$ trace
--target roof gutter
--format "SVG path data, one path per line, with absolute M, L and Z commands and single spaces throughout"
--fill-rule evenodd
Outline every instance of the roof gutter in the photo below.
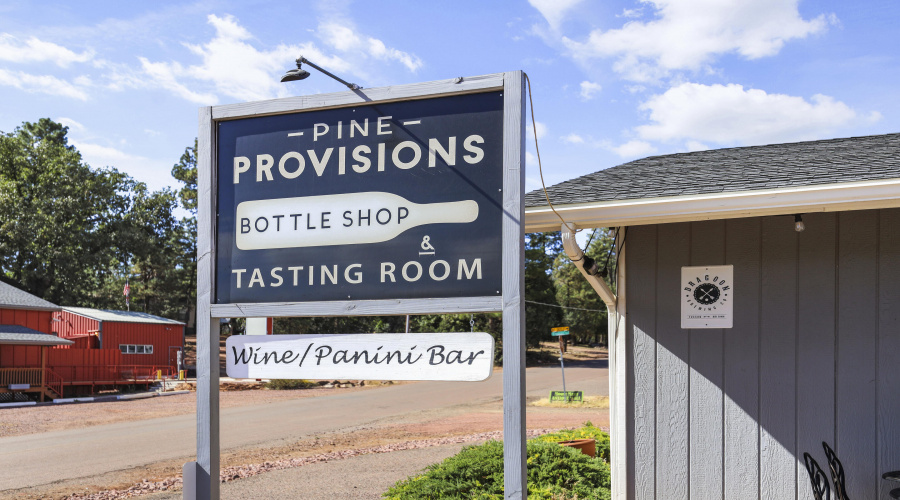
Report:
M 565 219 L 585 228 L 626 226 L 804 213 L 876 209 L 900 207 L 900 179 L 877 180 L 746 191 L 581 203 L 565 205 L 555 205 L 555 209 Z M 525 214 L 525 232 L 552 231 L 556 229 L 558 222 L 557 216 L 549 206 L 526 207 Z
M 597 275 L 597 268 L 595 262 L 589 257 L 587 257 L 577 244 L 575 237 L 575 223 L 565 223 L 561 225 L 561 232 L 563 247 L 567 255 L 573 262 L 587 281 L 600 297 L 606 305 L 613 317 L 616 309 L 616 303 L 617 299 L 604 280 Z

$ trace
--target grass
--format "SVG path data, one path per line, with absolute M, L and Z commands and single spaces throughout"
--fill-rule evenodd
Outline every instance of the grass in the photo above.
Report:
M 556 408 L 581 408 L 604 409 L 609 408 L 609 398 L 605 396 L 585 396 L 582 402 L 571 402 L 558 401 L 550 402 L 548 398 L 543 398 L 529 404 L 532 406 Z
M 268 389 L 273 390 L 290 390 L 311 388 L 318 385 L 314 382 L 307 380 L 279 379 L 272 379 L 264 386 Z
M 580 499 L 594 499 L 605 500 L 610 498 L 609 439 L 607 434 L 587 422 L 584 427 L 543 436 L 530 440 L 527 446 L 527 464 L 528 468 L 527 485 L 529 498 L 545 500 Z M 466 447 L 460 453 L 441 462 L 430 466 L 421 474 L 398 482 L 382 496 L 394 500 L 468 499 L 499 500 L 504 499 L 503 450 L 503 441 L 489 441 L 484 444 Z M 569 440 L 589 436 L 598 440 L 598 458 L 592 458 L 575 449 L 558 445 L 557 441 Z

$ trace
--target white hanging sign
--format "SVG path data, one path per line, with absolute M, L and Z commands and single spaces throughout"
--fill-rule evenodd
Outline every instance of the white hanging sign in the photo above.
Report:
M 681 327 L 687 329 L 704 329 L 733 328 L 733 265 L 723 266 L 704 266 L 682 267 L 681 278 Z
M 480 332 L 455 333 L 312 335 L 232 336 L 226 340 L 227 368 L 227 375 L 234 378 L 311 379 L 480 381 L 489 378 L 493 369 L 494 341 L 490 334 Z

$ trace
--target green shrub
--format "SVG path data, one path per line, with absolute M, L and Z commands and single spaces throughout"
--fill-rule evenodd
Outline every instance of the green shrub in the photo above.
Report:
M 304 389 L 316 386 L 315 382 L 307 380 L 283 379 L 272 379 L 264 386 L 268 389 L 273 390 L 285 390 Z
M 423 474 L 398 482 L 382 496 L 395 500 L 422 499 L 456 499 L 503 500 L 503 443 L 499 441 L 490 441 L 483 444 L 464 448 L 460 453 L 437 464 L 430 465 Z M 610 473 L 608 464 L 599 458 L 592 458 L 574 449 L 536 440 L 528 441 L 527 452 L 528 476 L 528 498 L 549 500 L 566 499 L 595 499 L 606 500 L 610 498 Z
M 585 422 L 582 428 L 569 430 L 565 430 L 554 433 L 546 434 L 536 437 L 535 440 L 557 443 L 561 441 L 568 441 L 580 439 L 594 439 L 596 443 L 597 456 L 603 458 L 608 464 L 610 460 L 610 439 L 609 434 L 596 427 L 590 422 Z

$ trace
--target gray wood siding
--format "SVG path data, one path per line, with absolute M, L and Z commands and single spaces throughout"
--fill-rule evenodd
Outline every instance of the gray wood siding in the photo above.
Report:
M 900 209 L 804 214 L 806 232 L 795 233 L 791 217 L 767 217 L 630 227 L 627 242 L 626 370 L 628 499 L 812 499 L 802 454 L 809 451 L 822 466 L 826 463 L 821 441 L 831 443 L 843 463 L 851 499 L 885 498 L 891 486 L 880 478 L 881 472 L 900 468 Z M 720 330 L 680 329 L 679 287 L 681 266 L 734 264 L 734 328 Z

